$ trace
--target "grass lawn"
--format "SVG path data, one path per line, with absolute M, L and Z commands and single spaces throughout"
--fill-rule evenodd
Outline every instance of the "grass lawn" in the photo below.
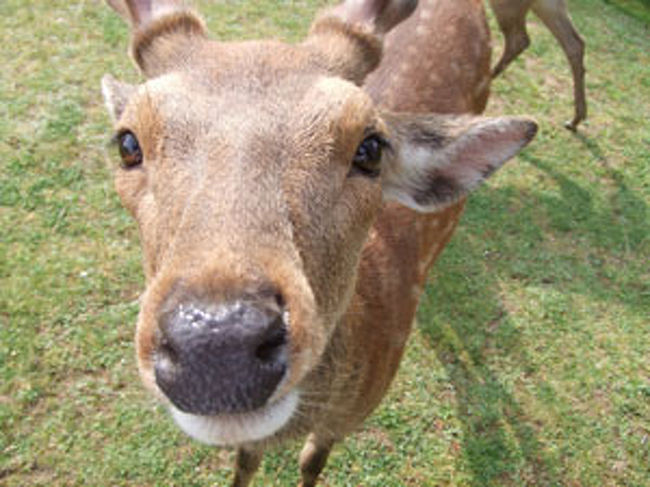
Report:
M 589 119 L 575 136 L 561 126 L 572 114 L 571 77 L 562 52 L 537 18 L 528 19 L 532 45 L 494 84 L 488 114 L 531 114 L 540 122 L 540 134 L 528 149 L 471 198 L 461 227 L 436 266 L 418 315 L 418 325 L 397 379 L 386 400 L 358 434 L 336 448 L 323 477 L 323 486 L 472 486 L 644 487 L 650 485 L 650 8 L 647 0 L 570 0 L 572 17 L 586 40 Z M 106 146 L 111 129 L 99 91 L 99 80 L 106 71 L 130 82 L 138 77 L 126 55 L 126 27 L 100 0 L 1 0 L 0 5 L 0 375 L 0 486 L 228 486 L 233 452 L 203 447 L 184 437 L 139 385 L 132 344 L 139 294 L 143 287 L 137 231 L 114 195 Z M 198 2 L 214 35 L 225 39 L 269 37 L 299 40 L 324 0 Z M 296 485 L 298 444 L 267 456 L 255 481 L 256 486 Z M 495 33 L 495 60 L 501 49 L 501 38 Z

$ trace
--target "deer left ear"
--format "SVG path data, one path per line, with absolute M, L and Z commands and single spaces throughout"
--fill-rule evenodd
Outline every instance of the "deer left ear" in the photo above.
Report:
M 119 120 L 131 96 L 136 92 L 137 88 L 136 86 L 118 81 L 110 75 L 105 75 L 101 80 L 102 93 L 107 110 L 114 123 Z
M 387 151 L 387 156 L 382 167 L 382 184 L 385 199 L 397 201 L 417 211 L 426 212 L 436 211 L 457 201 L 479 185 L 508 160 L 514 156 L 534 138 L 538 125 L 530 119 L 505 117 L 497 118 L 445 115 L 385 114 L 384 119 L 389 127 L 391 150 Z

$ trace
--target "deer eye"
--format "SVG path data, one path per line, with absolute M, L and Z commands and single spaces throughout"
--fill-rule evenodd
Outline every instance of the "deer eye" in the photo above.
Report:
M 130 131 L 125 131 L 118 134 L 117 141 L 122 162 L 122 166 L 125 168 L 132 168 L 141 164 L 143 157 L 141 148 L 135 135 Z
M 359 146 L 353 160 L 353 168 L 364 175 L 372 177 L 379 176 L 382 152 L 387 143 L 381 136 L 374 134 L 365 138 Z

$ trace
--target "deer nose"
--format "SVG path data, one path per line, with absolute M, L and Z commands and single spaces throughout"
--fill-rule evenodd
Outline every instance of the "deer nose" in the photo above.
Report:
M 157 385 L 177 408 L 191 414 L 210 415 L 251 411 L 263 406 L 276 389 L 288 368 L 287 333 L 282 311 L 266 304 L 236 301 L 216 306 L 179 305 L 175 310 L 162 315 L 159 325 L 160 333 L 154 358 L 154 369 Z

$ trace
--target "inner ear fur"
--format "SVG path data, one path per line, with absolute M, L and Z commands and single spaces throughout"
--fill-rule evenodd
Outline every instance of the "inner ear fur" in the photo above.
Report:
M 119 81 L 110 75 L 106 75 L 102 78 L 101 83 L 102 93 L 107 110 L 114 123 L 119 120 L 129 100 L 137 90 L 137 86 Z
M 391 150 L 382 169 L 382 182 L 385 199 L 398 201 L 413 209 L 423 212 L 436 211 L 456 202 L 485 181 L 492 173 L 513 157 L 533 139 L 537 130 L 537 125 L 532 119 L 511 117 L 492 118 L 451 115 L 385 114 L 384 118 L 390 131 Z

